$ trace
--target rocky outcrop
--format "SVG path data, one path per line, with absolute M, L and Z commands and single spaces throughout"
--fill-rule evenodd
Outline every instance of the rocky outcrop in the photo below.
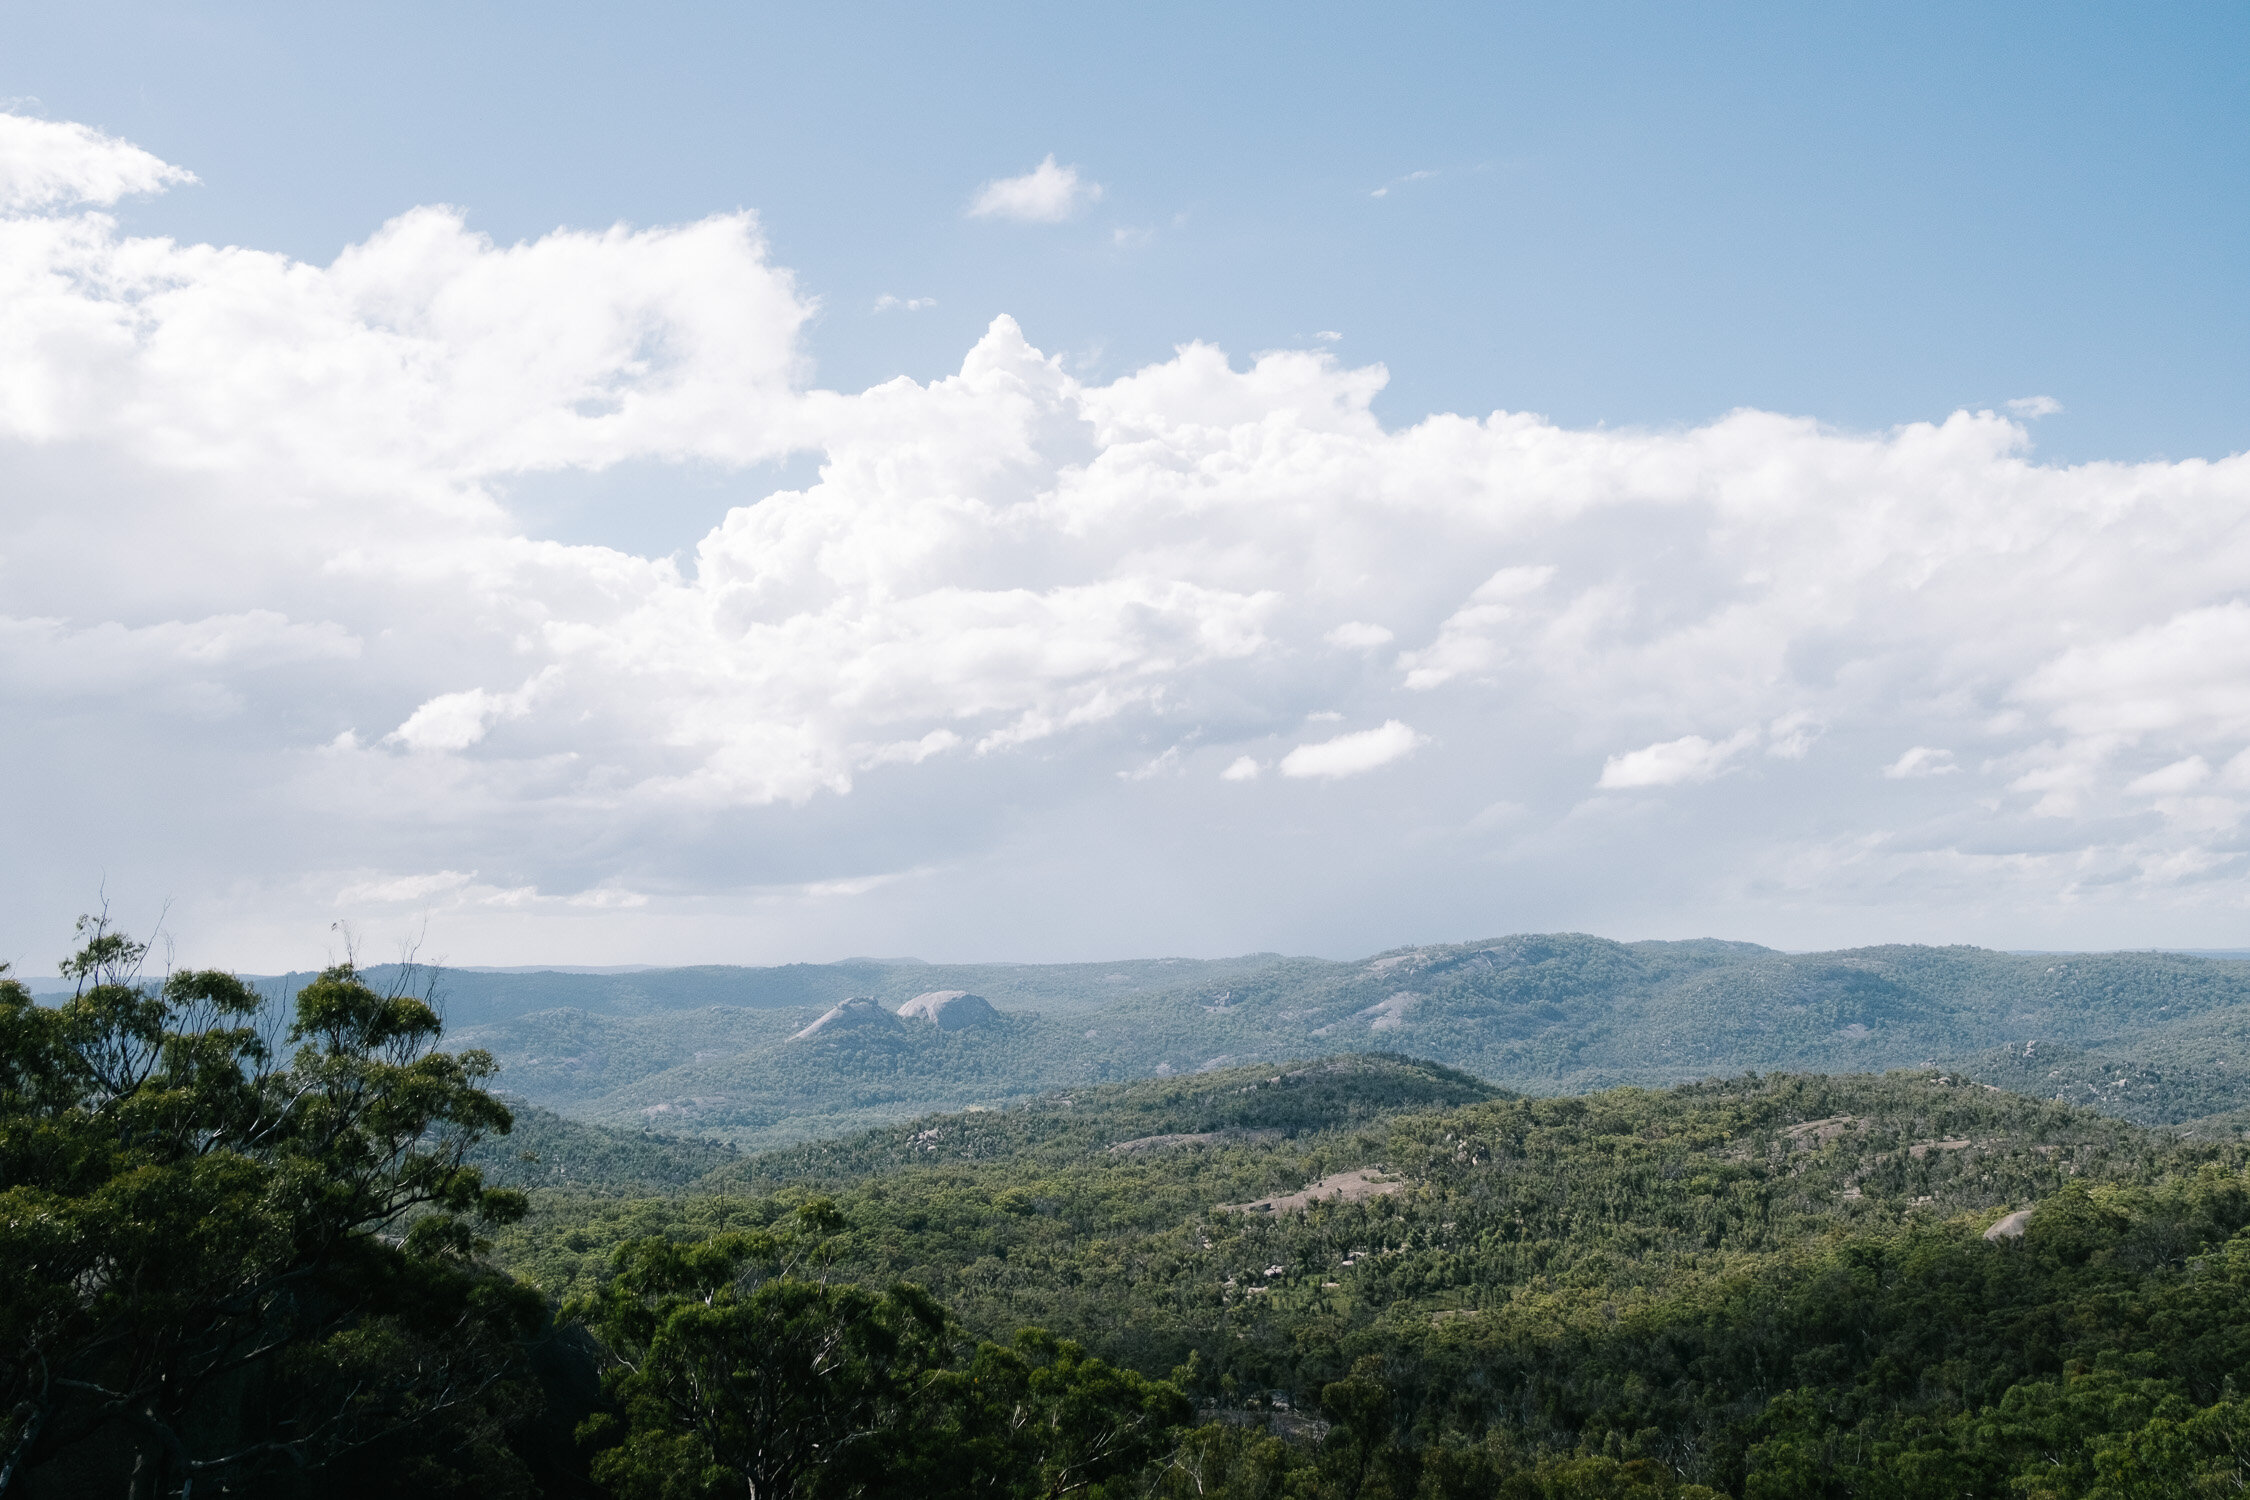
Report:
M 2006 1215 L 1984 1232 L 1984 1239 L 1989 1242 L 1998 1243 L 2023 1238 L 2033 1214 L 2033 1209 L 2022 1209 Z
M 1402 1180 L 1389 1176 L 1376 1167 L 1329 1175 L 1295 1193 L 1270 1197 L 1243 1204 L 1220 1205 L 1217 1211 L 1276 1215 L 1299 1211 L 1319 1202 L 1350 1203 L 1401 1192 L 1406 1185 Z
M 844 1001 L 792 1036 L 791 1040 L 800 1040 L 819 1035 L 834 1035 L 849 1031 L 896 1031 L 899 1021 L 870 997 L 854 997 Z
M 903 1020 L 924 1020 L 944 1032 L 952 1032 L 990 1023 L 999 1019 L 999 1013 L 982 997 L 963 990 L 928 992 L 917 996 L 903 1004 L 897 1014 Z

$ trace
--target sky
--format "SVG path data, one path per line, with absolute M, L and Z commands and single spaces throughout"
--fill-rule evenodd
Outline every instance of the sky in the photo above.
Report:
M 90 906 L 168 934 L 175 960 L 265 971 L 404 946 L 454 964 L 763 963 L 863 955 L 1036 960 L 1273 950 L 1338 956 L 1528 930 L 1742 938 L 1799 950 L 1902 940 L 2035 948 L 2244 946 L 2250 895 L 2250 14 L 2238 7 L 1044 7 L 90 4 L 0 7 L 0 929 L 0 960 L 47 973 Z

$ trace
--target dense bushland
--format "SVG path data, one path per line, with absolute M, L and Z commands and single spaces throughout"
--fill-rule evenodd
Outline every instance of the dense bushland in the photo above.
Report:
M 1830 1079 L 1782 1076 L 1568 1099 L 1502 1098 L 1458 1075 L 1400 1059 L 1350 1058 L 1267 1074 L 1246 1070 L 1062 1096 L 1024 1110 L 945 1117 L 722 1167 L 687 1197 L 560 1201 L 501 1235 L 508 1263 L 553 1291 L 598 1285 L 614 1245 L 655 1234 L 684 1240 L 778 1221 L 811 1194 L 831 1199 L 847 1224 L 835 1244 L 837 1275 L 923 1285 L 981 1334 L 1036 1323 L 1126 1367 L 1170 1375 L 1207 1415 L 1162 1482 L 1216 1494 L 1338 1493 L 1339 1443 L 1366 1448 L 1361 1494 L 1623 1493 L 1695 1482 L 1729 1494 L 2125 1494 L 2106 1465 L 2210 1465 L 2250 1350 L 2250 1187 L 2240 1146 L 2183 1144 L 2092 1113 L 1930 1073 Z M 1396 1190 L 1277 1216 L 1228 1208 L 1357 1168 L 1378 1168 Z M 2021 1239 L 1984 1239 L 2005 1211 L 2036 1205 Z M 1266 1431 L 1322 1419 L 1338 1423 L 1317 1443 Z
M 1357 1055 L 1065 1091 L 1004 1109 L 939 1116 L 759 1156 L 530 1114 L 518 1136 L 485 1054 L 441 1050 L 441 1018 L 422 994 L 343 966 L 303 984 L 285 1007 L 219 972 L 141 979 L 144 948 L 92 922 L 69 969 L 76 993 L 48 1005 L 0 983 L 0 1493 L 741 1496 L 1210 1496 L 1353 1500 L 1662 1495 L 2114 1497 L 2235 1493 L 2250 1482 L 2250 1150 L 2230 1139 L 2197 1142 L 1932 1070 L 1876 1076 L 1750 1075 L 1671 1088 L 1530 1099 L 1406 1056 Z

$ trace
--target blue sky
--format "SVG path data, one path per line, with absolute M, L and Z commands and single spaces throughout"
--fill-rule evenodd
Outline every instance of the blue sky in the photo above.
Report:
M 205 392 L 147 398 L 196 443 L 22 416 L 0 458 L 23 542 L 0 553 L 23 649 L 50 663 L 83 648 L 264 664 L 180 689 L 193 732 L 149 718 L 146 675 L 56 697 L 22 666 L 12 767 L 66 809 L 100 797 L 38 745 L 96 722 L 120 745 L 109 774 L 187 794 L 118 810 L 108 844 L 11 887 L 26 962 L 103 876 L 265 961 L 290 960 L 341 911 L 384 931 L 427 920 L 462 961 L 800 958 L 863 951 L 1002 956 L 1284 947 L 1336 953 L 1527 926 L 1757 937 L 1791 946 L 1897 937 L 2063 946 L 2056 936 L 2228 946 L 2243 920 L 2235 713 L 2190 668 L 2231 661 L 2241 467 L 2250 390 L 2250 14 L 2238 7 L 1318 7 L 184 6 L 0 7 L 0 103 L 23 119 L 80 125 L 196 174 L 195 184 L 39 203 L 39 215 L 112 214 L 119 266 L 150 236 L 183 246 L 176 284 L 274 303 L 186 251 L 243 245 L 362 296 L 337 257 L 424 204 L 458 209 L 467 238 L 385 260 L 383 300 L 353 302 L 356 339 L 413 324 L 430 360 L 486 358 L 490 332 L 426 331 L 447 270 L 567 231 L 697 225 L 748 210 L 761 240 L 677 253 L 634 239 L 597 273 L 559 250 L 530 275 L 528 311 L 612 299 L 659 366 L 685 329 L 736 328 L 764 374 L 680 355 L 670 426 L 546 453 L 478 427 L 368 480 L 429 419 L 406 388 L 300 417 L 266 376 L 334 331 L 308 302 L 292 332 L 191 319 L 208 386 L 266 393 L 220 413 Z M 714 615 L 730 574 L 707 543 L 733 512 L 768 557 L 786 551 L 779 493 L 838 538 L 758 628 L 834 628 L 810 677 L 874 673 L 878 638 L 932 652 L 1019 596 L 1060 611 L 1026 639 L 1114 629 L 1072 662 L 960 678 L 955 705 L 905 706 L 929 662 L 842 699 L 764 679 L 766 656 L 649 702 L 636 687 L 743 645 Z M 1115 515 L 1151 492 L 1140 478 L 1034 545 L 1015 521 L 864 580 L 950 523 L 951 484 L 1058 516 L 1124 408 L 1198 473 L 1284 412 L 1310 437 L 1264 477 L 1194 503 L 1278 507 L 1263 525 Z M 172 518 L 254 492 L 329 518 L 258 565 L 214 562 L 208 590 L 105 582 L 87 506 L 123 485 Z M 423 545 L 496 591 L 423 646 L 403 646 L 429 607 L 303 593 L 373 546 L 344 519 L 442 490 L 453 507 Z M 985 347 L 996 369 L 1031 370 L 987 333 L 1003 313 L 1053 378 L 1051 419 L 1095 438 L 991 427 L 992 447 L 918 472 L 854 411 L 947 441 L 1000 410 L 994 384 L 953 408 L 937 385 Z M 1395 451 L 1432 414 L 1540 413 L 1562 458 L 1525 467 L 1513 437 L 1482 459 Z M 1053 160 L 1079 192 L 1054 222 L 968 213 L 980 190 Z M 1305 416 L 1309 376 L 1249 373 L 1274 350 L 1327 361 L 1318 403 L 1361 403 L 1382 432 Z M 1422 477 L 1455 508 L 1367 529 L 1379 472 Z M 587 545 L 570 578 L 491 583 L 508 541 Z M 284 419 L 373 457 L 349 475 L 273 460 Z M 1351 581 L 1330 555 L 1404 528 L 1429 549 Z M 528 342 L 443 411 L 568 360 Z M 1375 758 L 1349 775 L 1284 772 L 1293 748 L 1337 742 Z M 1615 470 L 1614 515 L 1589 520 L 1567 474 Z M 1174 348 L 1224 349 L 1239 389 L 1193 374 Z M 26 343 L 2 349 L 26 390 L 61 380 Z M 282 534 L 231 509 L 203 524 L 259 545 Z M 679 568 L 627 584 L 593 549 Z M 1229 444 L 1163 424 L 1233 410 Z M 583 374 L 602 393 L 645 379 L 631 359 Z M 67 817 L 22 807 L 20 833 L 67 839 Z M 979 597 L 946 625 L 889 606 Z M 1800 511 L 1743 510 L 1774 472 Z M 903 375 L 920 405 L 851 404 Z M 1327 801 L 1245 806 L 1294 778 Z M 575 602 L 607 588 L 642 602 L 614 618 Z M 1524 495 L 1551 501 L 1541 523 L 1493 518 Z M 1878 544 L 1848 522 L 1908 507 Z M 1154 367 L 1179 391 L 1111 384 Z M 1785 608 L 1783 583 L 1837 566 Z M 2128 703 L 2135 670 L 2173 685 Z
M 6 8 L 0 89 L 195 165 L 204 186 L 135 208 L 136 226 L 323 260 L 413 203 L 450 202 L 503 242 L 570 225 L 671 223 L 738 206 L 761 212 L 775 250 L 824 304 L 810 346 L 825 384 L 943 373 L 997 310 L 1092 373 L 1129 369 L 1197 337 L 1245 354 L 1335 329 L 1349 358 L 1387 364 L 1386 417 L 1508 407 L 1579 425 L 1696 422 L 1747 404 L 1866 428 L 2044 392 L 2066 408 L 2040 435 L 2052 458 L 2217 456 L 2240 448 L 2250 404 L 2250 193 L 2250 16 L 2238 6 L 1257 6 L 129 5 Z M 962 219 L 964 192 L 1052 153 L 1105 185 L 1100 208 L 1059 236 Z M 870 314 L 883 294 L 936 301 L 923 313 Z

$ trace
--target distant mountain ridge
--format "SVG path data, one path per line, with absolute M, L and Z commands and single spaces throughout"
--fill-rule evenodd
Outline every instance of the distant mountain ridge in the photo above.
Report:
M 2159 953 L 2032 955 L 1900 945 L 1801 955 L 1725 940 L 1624 943 L 1578 934 L 1522 934 L 1478 942 L 1405 948 L 1349 962 L 1275 956 L 1066 965 L 837 964 L 761 970 L 677 969 L 618 976 L 442 974 L 440 988 L 460 1042 L 492 1049 L 512 1092 L 571 1116 L 768 1147 L 946 1109 L 1023 1100 L 1047 1090 L 1373 1048 L 1429 1059 L 1526 1094 L 1579 1093 L 1626 1083 L 1654 1086 L 1752 1071 L 1866 1072 L 1934 1064 L 2037 1096 L 2066 1098 L 2147 1123 L 2178 1123 L 2250 1107 L 2250 962 Z M 959 990 L 988 1001 L 990 1018 L 960 1029 L 894 1021 L 909 999 Z M 813 1025 L 854 998 L 871 1001 L 853 1025 Z

